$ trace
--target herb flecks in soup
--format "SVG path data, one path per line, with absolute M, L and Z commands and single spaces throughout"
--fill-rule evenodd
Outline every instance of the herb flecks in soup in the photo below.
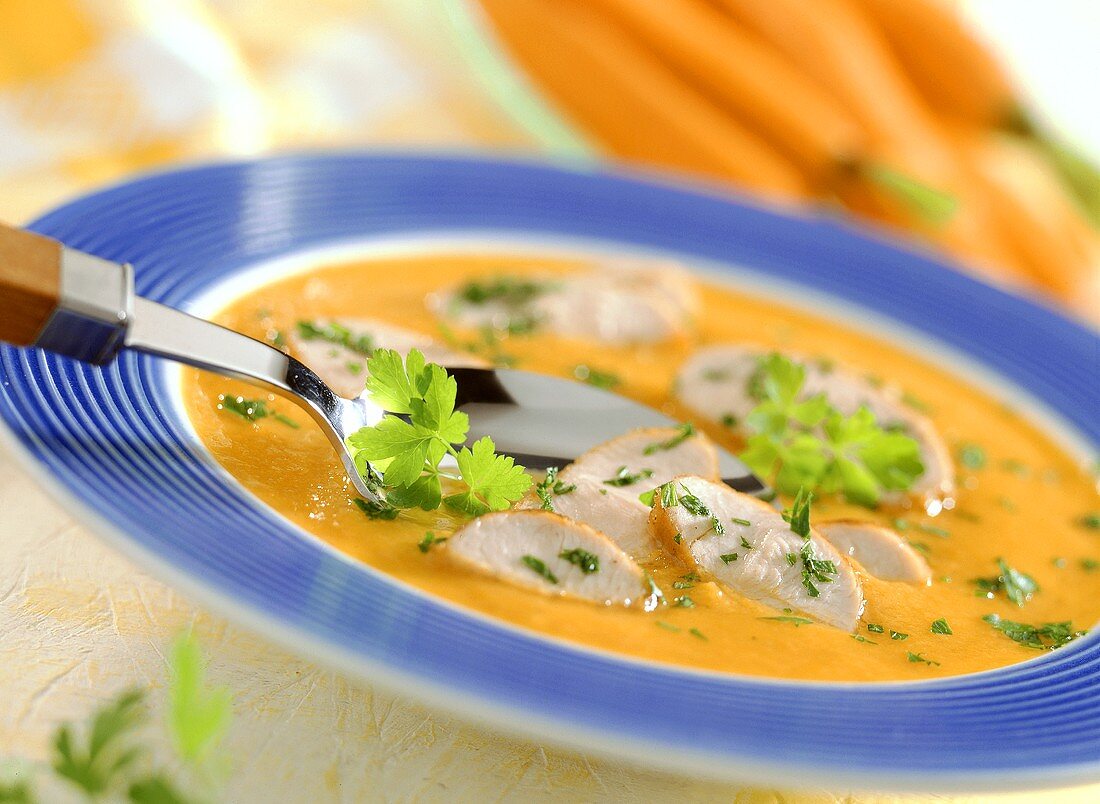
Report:
M 928 678 L 1000 667 L 1070 643 L 1100 616 L 1096 480 L 1033 424 L 955 375 L 888 344 L 815 316 L 694 280 L 681 271 L 639 264 L 609 278 L 584 261 L 500 256 L 431 255 L 333 266 L 274 282 L 233 303 L 217 317 L 220 322 L 294 352 L 350 396 L 363 390 L 369 360 L 379 348 L 423 351 L 427 362 L 508 365 L 608 385 L 694 427 L 624 436 L 543 478 L 512 475 L 501 495 L 485 485 L 477 466 L 466 483 L 459 468 L 406 470 L 412 486 L 425 477 L 438 477 L 439 505 L 431 482 L 412 508 L 380 510 L 355 496 L 323 434 L 293 404 L 258 394 L 253 387 L 187 369 L 184 379 L 189 412 L 206 447 L 253 493 L 291 520 L 339 549 L 439 598 L 565 640 L 643 658 L 701 668 L 787 678 L 873 680 Z M 788 516 L 718 485 L 705 440 L 697 432 L 736 452 L 775 450 L 774 460 L 755 465 L 781 487 Z M 816 490 L 811 504 L 793 505 L 797 487 Z M 761 585 L 759 568 L 779 573 L 780 587 Z M 588 298 L 601 300 L 571 311 L 562 298 Z M 497 466 L 494 452 L 481 449 L 485 467 Z M 472 515 L 515 502 L 513 509 Z

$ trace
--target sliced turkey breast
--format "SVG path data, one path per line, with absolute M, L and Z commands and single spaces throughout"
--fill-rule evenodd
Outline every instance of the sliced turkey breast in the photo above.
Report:
M 650 508 L 638 496 L 679 475 L 688 474 L 718 479 L 718 463 L 716 449 L 705 436 L 685 425 L 679 428 L 648 428 L 632 431 L 595 447 L 561 471 L 552 487 L 530 492 L 517 508 L 545 508 L 547 499 L 553 510 L 569 518 L 590 525 L 608 536 L 621 548 L 636 559 L 644 559 L 660 548 L 649 527 Z M 565 492 L 555 494 L 554 488 Z
M 469 283 L 434 297 L 432 305 L 437 314 L 462 327 L 492 327 L 520 332 L 536 329 L 567 337 L 618 345 L 656 342 L 685 335 L 690 328 L 699 303 L 693 280 L 686 270 L 674 264 L 648 264 L 629 261 L 608 261 L 604 266 L 589 272 L 559 277 L 501 276 Z
M 842 554 L 855 560 L 871 575 L 884 580 L 923 584 L 931 582 L 931 570 L 926 560 L 898 534 L 889 528 L 873 523 L 854 520 L 836 520 L 817 524 L 816 530 Z
M 827 624 L 850 631 L 856 628 L 864 606 L 861 584 L 850 564 L 819 534 L 812 530 L 807 539 L 794 532 L 780 514 L 762 501 L 735 491 L 724 484 L 697 477 L 677 477 L 655 495 L 652 520 L 656 536 L 686 563 L 699 568 L 732 591 L 775 608 L 791 608 Z
M 423 333 L 373 319 L 363 318 L 342 318 L 299 322 L 289 336 L 288 341 L 293 354 L 316 373 L 339 395 L 353 399 L 363 392 L 367 375 L 366 361 L 374 348 L 389 348 L 404 354 L 415 348 L 423 352 L 428 361 L 451 367 L 475 366 L 480 367 L 489 365 L 476 356 L 448 348 Z
M 551 512 L 538 510 L 512 510 L 483 515 L 465 525 L 449 538 L 445 548 L 448 554 L 482 571 L 518 585 L 554 595 L 567 595 L 605 604 L 630 606 L 644 599 L 648 593 L 643 570 L 609 539 L 591 527 Z
M 802 399 L 823 394 L 840 413 L 848 417 L 865 405 L 883 427 L 901 427 L 916 441 L 920 449 L 924 471 L 909 492 L 917 495 L 940 496 L 951 493 L 955 484 L 954 468 L 947 446 L 928 418 L 904 403 L 900 390 L 889 385 L 881 386 L 859 374 L 828 363 L 788 353 L 786 357 L 805 366 L 805 381 L 802 391 Z M 708 347 L 695 353 L 682 367 L 676 382 L 676 395 L 688 407 L 699 414 L 720 423 L 734 422 L 737 427 L 757 405 L 752 386 L 759 363 L 770 351 L 755 346 L 729 344 Z

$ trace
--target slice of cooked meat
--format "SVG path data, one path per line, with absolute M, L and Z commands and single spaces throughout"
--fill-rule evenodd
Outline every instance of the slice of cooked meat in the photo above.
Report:
M 660 548 L 649 527 L 650 508 L 638 496 L 679 475 L 689 474 L 718 479 L 718 466 L 716 449 L 704 435 L 679 428 L 646 428 L 633 431 L 594 447 L 560 472 L 558 488 L 575 487 L 566 494 L 548 494 L 553 510 L 567 517 L 590 525 L 608 536 L 621 548 L 636 559 L 644 559 Z M 542 508 L 543 504 L 536 491 L 531 491 L 517 508 Z
M 555 595 L 568 595 L 610 605 L 630 606 L 644 599 L 648 593 L 643 570 L 607 537 L 590 527 L 548 511 L 513 510 L 486 514 L 468 523 L 452 535 L 445 544 L 447 553 L 483 571 L 518 585 Z
M 340 396 L 354 398 L 363 392 L 367 375 L 366 362 L 373 348 L 389 348 L 404 354 L 415 348 L 423 352 L 428 361 L 451 367 L 488 365 L 480 357 L 447 348 L 423 333 L 373 319 L 363 318 L 342 318 L 311 321 L 295 327 L 288 339 L 293 354 L 316 373 Z
M 435 297 L 433 306 L 437 314 L 462 327 L 492 327 L 520 332 L 535 328 L 566 337 L 590 340 L 611 344 L 653 343 L 685 335 L 689 329 L 698 307 L 698 299 L 693 280 L 686 270 L 674 264 L 651 264 L 613 260 L 592 271 L 559 277 L 503 275 L 466 284 Z
M 614 492 L 600 480 L 583 475 L 574 478 L 562 488 L 574 487 L 565 494 L 549 494 L 551 510 L 571 520 L 584 523 L 605 535 L 630 556 L 641 561 L 661 548 L 650 530 L 649 520 L 650 508 L 639 500 L 637 494 L 631 495 Z M 534 493 L 529 493 L 517 506 L 517 510 L 532 509 L 543 509 L 542 500 Z
M 787 353 L 787 357 L 803 365 L 806 371 L 802 395 L 803 399 L 822 393 L 838 411 L 847 416 L 866 405 L 883 427 L 902 427 L 918 444 L 925 469 L 910 491 L 914 494 L 936 496 L 952 493 L 955 483 L 954 467 L 947 446 L 928 418 L 904 403 L 900 390 L 888 385 L 880 387 L 862 375 L 821 361 Z M 743 422 L 745 417 L 758 403 L 752 394 L 752 381 L 760 360 L 771 352 L 756 346 L 730 344 L 709 347 L 698 351 L 683 365 L 676 380 L 676 396 L 696 413 L 718 422 L 728 421 L 730 415 L 737 422 Z M 895 499 L 905 495 L 892 494 Z
M 733 591 L 775 608 L 791 608 L 827 624 L 850 631 L 856 628 L 865 603 L 860 582 L 851 565 L 820 535 L 811 529 L 808 540 L 793 532 L 780 513 L 761 501 L 716 482 L 696 477 L 677 477 L 655 497 L 652 520 L 657 538 L 689 565 L 696 566 Z
M 842 554 L 856 560 L 870 575 L 885 580 L 924 584 L 931 583 L 931 570 L 926 560 L 898 534 L 889 528 L 873 523 L 854 520 L 837 520 L 818 523 L 815 529 Z

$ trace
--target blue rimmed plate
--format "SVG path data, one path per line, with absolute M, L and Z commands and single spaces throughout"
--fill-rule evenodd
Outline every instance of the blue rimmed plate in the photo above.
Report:
M 227 614 L 307 654 L 509 729 L 680 770 L 778 783 L 936 789 L 1001 789 L 1100 780 L 1100 634 L 1022 665 L 975 675 L 916 683 L 818 684 L 752 679 L 657 666 L 555 642 L 443 604 L 342 556 L 280 518 L 227 477 L 199 444 L 178 406 L 175 369 L 152 358 L 127 354 L 106 369 L 91 368 L 40 352 L 2 347 L 0 351 L 0 414 L 17 448 L 43 481 L 116 545 Z M 825 220 L 789 217 L 713 195 L 613 173 L 575 172 L 534 164 L 473 159 L 343 155 L 289 157 L 204 167 L 150 176 L 75 201 L 39 219 L 33 228 L 75 247 L 135 265 L 138 292 L 169 304 L 196 310 L 248 282 L 326 249 L 369 251 L 381 244 L 514 241 L 673 254 L 759 288 L 776 288 L 845 317 L 922 340 L 1037 401 L 1036 406 L 1094 446 L 1100 443 L 1100 338 L 1057 314 L 949 270 L 926 257 L 892 248 Z

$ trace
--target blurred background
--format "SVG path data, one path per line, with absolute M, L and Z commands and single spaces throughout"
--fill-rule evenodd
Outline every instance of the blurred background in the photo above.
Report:
M 1100 318 L 1100 176 L 1093 164 L 1100 145 L 1100 112 L 1093 83 L 1099 67 L 1100 5 L 1090 0 L 1037 3 L 1012 0 L 260 0 L 0 0 L 0 217 L 17 222 L 94 185 L 167 164 L 317 147 L 478 148 L 583 163 L 609 160 L 680 176 L 799 213 L 834 215 L 944 256 L 969 270 L 1095 322 Z

